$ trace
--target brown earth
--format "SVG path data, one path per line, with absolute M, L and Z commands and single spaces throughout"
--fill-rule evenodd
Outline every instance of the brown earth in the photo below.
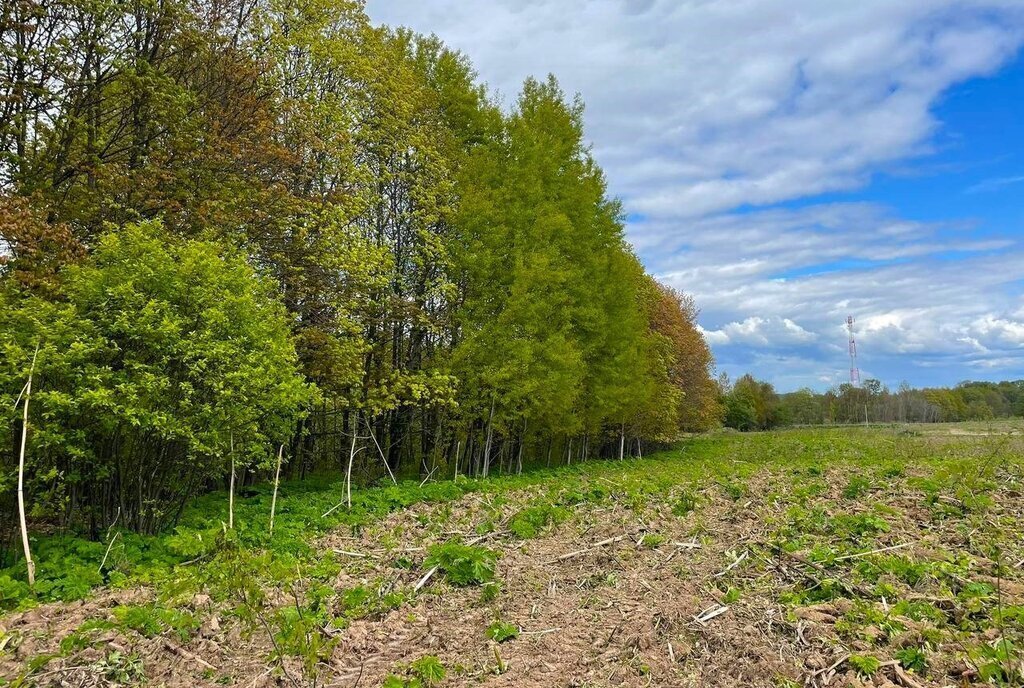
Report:
M 537 490 L 506 494 L 501 508 L 475 493 L 455 504 L 419 505 L 394 515 L 356 537 L 334 532 L 318 544 L 346 562 L 334 585 L 339 592 L 360 584 L 408 591 L 423 579 L 423 567 L 395 567 L 398 554 L 419 562 L 430 544 L 457 537 L 500 551 L 496 574 L 502 593 L 485 603 L 479 587 L 456 588 L 433 576 L 413 600 L 385 613 L 353 621 L 347 629 L 329 632 L 336 644 L 311 681 L 296 658 L 269 661 L 275 648 L 268 633 L 243 629 L 226 608 L 199 594 L 181 604 L 204 619 L 201 630 L 183 644 L 167 637 L 146 638 L 132 631 L 104 631 L 89 648 L 52 660 L 24 684 L 43 686 L 136 685 L 142 678 L 110 668 L 111 658 L 140 657 L 150 686 L 380 686 L 387 676 L 423 655 L 436 655 L 449 670 L 443 686 L 754 686 L 806 685 L 811 686 L 922 686 L 970 684 L 971 672 L 948 655 L 947 681 L 931 683 L 888 664 L 868 683 L 859 679 L 844 658 L 872 646 L 862 641 L 839 643 L 833 626 L 851 604 L 846 599 L 787 611 L 778 598 L 795 583 L 818 575 L 813 567 L 765 547 L 766 534 L 787 506 L 772 494 L 791 488 L 792 477 L 763 473 L 746 484 L 749 496 L 734 502 L 714 486 L 701 490 L 701 508 L 683 517 L 674 516 L 665 503 L 636 510 L 616 499 L 572 506 L 572 516 L 537 539 L 519 540 L 505 530 L 510 515 L 530 503 Z M 88 618 L 104 618 L 116 604 L 147 602 L 152 593 L 139 590 L 102 593 L 81 604 L 48 605 L 0 619 L 0 636 L 19 639 L 0 656 L 0 676 L 18 677 L 31 657 L 59 652 L 60 642 Z M 871 497 L 900 512 L 899 526 L 885 535 L 879 546 L 902 546 L 916 557 L 941 556 L 970 544 L 971 533 L 927 521 L 919 495 L 902 488 Z M 497 618 L 521 628 L 519 638 L 499 644 L 485 637 L 486 628 Z M 830 492 L 819 497 L 823 505 L 835 502 L 847 475 L 837 470 L 829 474 Z M 1024 601 L 1022 581 L 1001 580 L 1006 603 Z M 489 536 L 476 537 L 473 528 L 499 511 L 504 517 Z M 1022 518 L 1020 502 L 1011 498 L 998 511 L 1012 518 Z M 646 532 L 664 539 L 652 547 L 640 540 Z M 730 587 L 743 590 L 738 599 L 725 597 Z

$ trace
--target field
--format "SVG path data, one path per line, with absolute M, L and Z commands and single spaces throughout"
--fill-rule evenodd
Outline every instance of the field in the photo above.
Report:
M 1024 685 L 1024 423 L 825 429 L 699 436 L 655 456 L 476 481 L 412 483 L 356 491 L 349 510 L 339 484 L 283 485 L 273 534 L 268 533 L 269 490 L 253 490 L 238 501 L 235 531 L 223 527 L 225 494 L 209 495 L 188 511 L 178 531 L 156 539 L 114 533 L 102 544 L 53 537 L 41 543 L 38 603 L 9 569 L 0 579 L 0 675 L 11 685 L 322 686 L 410 688 L 434 686 L 903 686 Z

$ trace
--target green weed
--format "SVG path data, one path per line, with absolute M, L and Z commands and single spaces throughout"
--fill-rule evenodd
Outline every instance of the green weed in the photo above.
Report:
M 448 581 L 459 587 L 482 584 L 493 580 L 497 553 L 482 547 L 467 545 L 452 541 L 442 544 L 433 546 L 424 564 L 428 568 L 436 568 L 443 573 Z
M 487 637 L 499 643 L 514 639 L 518 637 L 520 632 L 518 626 L 507 622 L 496 620 L 487 628 L 486 633 Z

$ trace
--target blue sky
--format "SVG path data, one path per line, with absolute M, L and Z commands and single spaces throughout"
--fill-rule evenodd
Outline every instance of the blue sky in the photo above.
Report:
M 524 77 L 552 73 L 587 102 L 587 133 L 614 193 L 629 212 L 628 237 L 652 274 L 694 295 L 702 309 L 700 323 L 722 369 L 734 376 L 750 371 L 786 390 L 806 386 L 823 389 L 848 378 L 844 317 L 856 316 L 862 374 L 890 384 L 940 385 L 967 379 L 1024 379 L 1024 0 L 858 0 L 857 4 L 808 0 L 497 0 L 483 4 L 457 0 L 369 0 L 367 10 L 378 21 L 435 34 L 469 55 L 494 94 L 511 104 Z

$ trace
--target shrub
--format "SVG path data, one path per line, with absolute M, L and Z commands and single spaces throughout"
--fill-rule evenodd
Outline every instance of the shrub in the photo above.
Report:
M 269 460 L 268 445 L 287 437 L 312 392 L 300 376 L 288 321 L 269 283 L 257 276 L 245 260 L 210 242 L 173 240 L 156 221 L 114 230 L 101 237 L 88 260 L 61 273 L 61 300 L 5 293 L 0 309 L 0 415 L 8 425 L 36 343 L 40 345 L 33 399 L 29 479 L 38 517 L 60 512 L 67 501 L 93 513 L 75 515 L 101 528 L 113 521 L 120 506 L 120 523 L 139 531 L 154 532 L 174 521 L 180 504 L 210 479 L 224 474 L 229 433 L 233 433 L 239 461 Z

